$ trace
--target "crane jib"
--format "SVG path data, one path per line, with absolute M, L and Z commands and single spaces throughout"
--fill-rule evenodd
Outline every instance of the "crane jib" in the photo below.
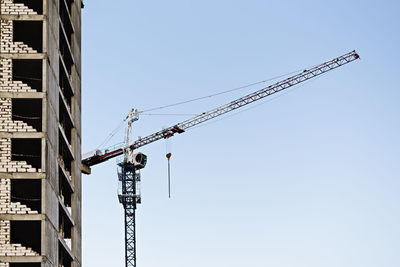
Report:
M 318 76 L 349 63 L 360 58 L 356 51 L 353 51 L 346 54 L 323 63 L 307 70 L 304 70 L 297 74 L 283 80 L 242 97 L 222 106 L 201 114 L 192 118 L 152 134 L 143 138 L 140 138 L 128 147 L 122 147 L 112 151 L 106 151 L 94 154 L 94 155 L 87 158 L 83 158 L 82 163 L 89 167 L 105 161 L 109 159 L 123 154 L 123 151 L 127 148 L 133 149 L 133 150 L 161 139 L 171 138 L 176 133 L 182 133 L 187 129 L 232 111 L 289 88 L 303 82 Z

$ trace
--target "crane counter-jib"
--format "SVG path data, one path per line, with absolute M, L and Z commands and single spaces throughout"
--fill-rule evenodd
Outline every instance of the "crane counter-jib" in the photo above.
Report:
M 161 139 L 165 139 L 171 137 L 176 133 L 182 133 L 187 129 L 237 109 L 284 90 L 303 82 L 316 77 L 360 58 L 359 57 L 355 50 L 346 54 L 323 63 L 307 70 L 303 70 L 297 74 L 271 85 L 254 92 L 216 108 L 170 127 L 157 132 L 137 140 L 131 145 L 127 147 L 120 147 L 113 150 L 97 150 L 82 157 L 82 164 L 85 166 L 92 166 L 117 156 L 122 155 L 125 149 L 129 148 L 133 150 Z

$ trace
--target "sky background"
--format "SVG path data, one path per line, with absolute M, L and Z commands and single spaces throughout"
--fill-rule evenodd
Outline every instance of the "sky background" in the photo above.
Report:
M 215 93 L 310 67 L 356 49 L 361 59 L 294 88 L 287 93 L 248 110 L 188 131 L 184 134 L 143 147 L 139 150 L 148 155 L 148 164 L 142 171 L 142 203 L 137 210 L 137 265 L 141 267 L 201 267 L 262 267 L 266 266 L 281 267 L 396 267 L 400 266 L 400 173 L 399 168 L 400 154 L 400 93 L 398 84 L 400 55 L 400 3 L 396 1 L 263 1 L 259 0 L 145 1 L 126 1 L 86 0 L 82 15 L 82 83 L 82 137 L 83 153 L 95 149 L 123 119 L 131 108 L 146 109 Z M 83 175 L 83 266 L 124 266 L 124 223 L 123 210 L 117 199 L 117 171 L 115 159 L 92 168 L 92 175 Z M 156 113 L 201 113 L 261 88 L 260 85 L 209 99 L 160 111 Z M 188 118 L 183 116 L 143 116 L 134 125 L 134 137 L 147 135 Z M 166 146 L 171 150 L 172 198 L 168 200 Z M 123 141 L 123 129 L 107 144 L 111 145 Z

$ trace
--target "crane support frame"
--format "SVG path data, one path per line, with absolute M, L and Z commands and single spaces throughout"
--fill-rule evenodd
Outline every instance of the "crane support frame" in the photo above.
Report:
M 124 161 L 118 164 L 119 168 L 118 176 L 120 177 L 122 184 L 122 190 L 120 195 L 118 196 L 121 203 L 123 205 L 125 218 L 125 259 L 126 267 L 136 267 L 136 224 L 135 220 L 136 200 L 136 172 L 135 167 L 133 163 Z

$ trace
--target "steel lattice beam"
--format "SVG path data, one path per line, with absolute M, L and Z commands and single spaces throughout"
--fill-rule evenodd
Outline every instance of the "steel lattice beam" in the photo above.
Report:
M 120 168 L 120 173 L 122 185 L 121 197 L 120 199 L 124 208 L 125 222 L 125 251 L 126 267 L 136 267 L 136 241 L 135 220 L 136 198 L 136 181 L 135 183 L 136 174 L 135 167 L 133 163 L 129 162 L 123 162 L 119 164 Z
M 279 92 L 303 82 L 321 75 L 327 72 L 359 59 L 359 56 L 355 50 L 344 55 L 323 63 L 308 70 L 305 70 L 295 75 L 250 94 L 233 101 L 227 104 L 196 116 L 190 119 L 142 138 L 134 142 L 134 143 L 128 147 L 133 150 L 161 139 L 172 137 L 176 133 L 182 133 L 187 129 L 209 120 L 227 113 Z M 106 153 L 82 160 L 82 163 L 86 165 L 91 166 L 123 154 L 124 148 L 122 147 Z

